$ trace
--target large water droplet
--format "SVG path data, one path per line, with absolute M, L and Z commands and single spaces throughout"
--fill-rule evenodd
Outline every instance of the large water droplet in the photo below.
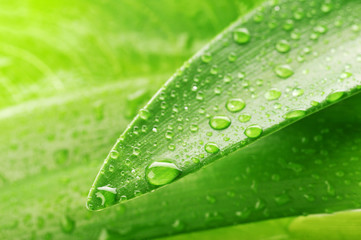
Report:
M 265 93 L 264 97 L 268 100 L 270 101 L 279 99 L 280 95 L 281 97 L 281 92 L 277 89 L 275 88 L 273 88 L 269 90 Z
M 278 65 L 277 67 L 276 65 L 275 71 L 276 75 L 282 78 L 287 78 L 293 75 L 294 73 L 294 72 L 290 66 L 288 65 Z
M 229 127 L 231 123 L 231 120 L 226 116 L 215 116 L 210 119 L 209 123 L 212 128 L 216 130 L 220 130 L 225 129 Z
M 245 131 L 244 132 L 245 135 L 250 138 L 256 138 L 260 136 L 262 134 L 263 130 L 259 125 L 252 125 L 248 127 L 247 127 Z
M 171 182 L 178 177 L 181 172 L 181 171 L 175 164 L 168 161 L 159 161 L 151 163 L 147 168 L 146 171 L 146 180 L 151 184 L 155 186 L 159 186 L 167 184 Z
M 205 151 L 209 153 L 215 153 L 219 152 L 219 148 L 217 144 L 215 143 L 209 142 L 211 143 L 207 143 L 205 146 Z
M 293 110 L 289 112 L 284 115 L 283 114 L 283 118 L 288 119 L 296 119 L 304 116 L 307 113 L 303 110 Z
M 236 98 L 232 98 L 234 99 L 229 99 L 226 104 L 226 107 L 228 111 L 233 112 L 238 112 L 245 108 L 246 104 L 245 104 L 244 100 L 238 98 L 238 99 Z
M 244 28 L 240 28 L 233 31 L 233 38 L 236 43 L 240 44 L 244 44 L 249 42 L 250 40 L 250 34 L 248 30 L 249 29 Z

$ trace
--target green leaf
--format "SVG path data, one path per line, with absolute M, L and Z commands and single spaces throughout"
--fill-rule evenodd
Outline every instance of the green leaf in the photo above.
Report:
M 214 1 L 160 1 L 138 4 L 133 1 L 71 3 L 62 1 L 66 5 L 44 4 L 40 1 L 31 0 L 27 6 L 11 1 L 3 3 L 1 13 L 4 28 L 16 28 L 16 21 L 24 23 L 11 43 L 50 60 L 46 63 L 53 69 L 62 69 L 69 65 L 67 71 L 83 77 L 81 70 L 91 66 L 90 74 L 71 87 L 59 92 L 51 87 L 38 88 L 38 77 L 32 75 L 31 79 L 21 83 L 7 81 L 5 85 L 17 99 L 3 98 L 10 104 L 23 103 L 0 111 L 0 213 L 0 239 L 148 239 L 153 237 L 201 230 L 283 216 L 332 211 L 344 209 L 360 208 L 359 165 L 359 117 L 360 95 L 353 97 L 259 141 L 187 177 L 156 191 L 100 212 L 87 212 L 84 203 L 91 179 L 99 169 L 99 159 L 106 155 L 113 141 L 124 129 L 130 118 L 161 85 L 168 71 L 172 71 L 196 49 L 225 26 L 238 14 L 238 6 L 252 6 L 252 2 Z M 341 235 L 346 239 L 357 239 L 357 212 L 316 216 L 320 228 L 318 232 L 310 227 L 315 224 L 313 216 L 297 218 L 291 223 L 286 219 L 248 224 L 227 228 L 229 233 L 218 230 L 218 235 L 237 239 L 243 234 L 244 238 L 265 239 L 305 239 L 336 238 Z M 50 31 L 55 24 L 44 25 L 48 22 L 60 23 L 61 16 L 75 24 L 86 25 L 90 21 L 90 28 L 99 28 L 97 38 L 110 45 L 114 38 L 105 38 L 109 21 L 123 27 L 109 30 L 122 33 L 128 23 L 131 27 L 124 34 L 134 41 L 134 51 L 129 49 L 129 40 L 124 43 L 130 54 L 120 54 L 116 62 L 131 70 L 128 76 L 136 76 L 141 65 L 141 75 L 146 74 L 146 78 L 119 79 L 111 77 L 106 81 L 93 75 L 108 76 L 109 67 L 97 68 L 98 64 L 91 62 L 98 56 L 105 67 L 109 60 L 101 51 L 92 53 L 92 47 L 86 47 L 90 40 L 86 37 L 74 46 L 87 49 L 83 54 L 63 50 L 56 54 L 48 46 L 63 45 L 63 35 L 78 37 L 77 27 L 69 29 L 65 23 L 58 28 L 69 34 L 51 36 L 43 33 L 41 38 L 36 34 L 26 34 L 41 25 L 44 32 Z M 88 61 L 70 67 L 74 61 L 60 60 L 63 52 L 65 56 L 81 56 Z M 26 79 L 29 68 L 11 66 L 18 79 Z M 168 34 L 163 35 L 150 29 L 165 29 L 159 25 L 170 23 Z M 207 239 L 215 233 L 211 230 L 196 235 L 196 239 Z M 351 25 L 343 25 L 341 29 L 357 29 L 357 20 Z M 49 45 L 32 45 L 42 39 L 49 39 Z M 184 32 L 189 30 L 193 40 L 184 41 Z M 315 196 L 313 204 L 309 195 L 305 198 L 302 188 Z M 283 190 L 290 195 L 290 202 L 278 206 L 285 201 Z M 248 208 L 251 213 L 245 220 L 240 213 Z M 256 210 L 261 205 L 257 198 L 262 198 L 266 209 Z M 9 31 L 3 31 L 1 40 L 7 39 Z M 43 91 L 35 91 L 38 95 L 26 94 L 34 88 Z M 135 31 L 142 41 L 131 38 Z M 141 25 L 133 19 L 145 18 Z M 149 76 L 148 73 L 160 73 L 165 75 Z M 303 91 L 297 88 L 294 95 L 298 95 Z M 10 18 L 15 22 L 7 27 Z M 27 99 L 41 99 L 24 103 Z M 346 228 L 345 221 L 353 221 Z M 334 186 L 334 190 L 327 185 L 326 181 Z M 240 120 L 248 118 L 245 112 Z M 162 39 L 157 46 L 158 34 Z M 128 3 L 127 8 L 122 8 L 124 2 Z M 159 21 L 149 16 L 159 16 Z M 278 94 L 274 92 L 268 96 L 274 97 Z M 78 22 L 82 15 L 86 20 Z M 194 42 L 188 50 L 188 42 Z M 20 5 L 23 10 L 15 12 Z M 295 9 L 295 16 L 301 14 Z M 176 48 L 178 41 L 182 47 Z M 338 8 L 337 2 L 332 11 Z M 166 5 L 168 12 L 161 7 Z M 334 22 L 339 25 L 337 17 Z
M 107 157 L 91 189 L 87 203 L 89 209 L 98 210 L 141 195 L 185 176 L 216 160 L 282 128 L 297 120 L 356 93 L 360 90 L 361 66 L 359 49 L 361 45 L 358 13 L 361 9 L 361 5 L 356 1 L 338 0 L 328 4 L 320 0 L 310 3 L 284 0 L 279 3 L 273 2 L 267 3 L 233 24 L 183 66 L 159 91 L 132 122 L 118 140 Z M 285 193 L 279 193 L 279 203 L 287 203 L 292 199 Z M 298 173 L 304 168 L 292 162 L 287 167 Z M 316 212 L 324 212 L 324 207 L 309 205 Z M 255 207 L 263 210 L 264 202 L 260 198 Z M 304 193 L 309 202 L 314 202 L 314 196 Z M 290 210 L 285 216 L 296 214 L 296 210 Z M 276 171 L 275 166 L 269 166 L 268 172 Z M 154 164 L 158 165 L 156 171 L 149 170 Z M 266 170 L 256 170 L 255 174 Z M 216 181 L 211 183 L 220 186 Z M 296 9 L 295 13 L 289 9 Z M 266 213 L 264 218 L 270 217 Z

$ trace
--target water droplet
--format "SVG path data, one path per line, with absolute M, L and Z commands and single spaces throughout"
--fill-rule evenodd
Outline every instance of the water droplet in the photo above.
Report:
M 139 112 L 139 114 L 140 118 L 144 120 L 148 120 L 151 114 L 150 113 L 147 109 L 141 109 Z
M 140 152 L 140 148 L 136 147 L 134 147 L 133 150 L 133 155 L 138 156 L 139 155 L 141 151 Z
M 293 110 L 289 112 L 284 115 L 283 114 L 283 118 L 288 119 L 296 119 L 304 116 L 307 113 L 303 110 Z
M 61 229 L 64 233 L 69 234 L 73 232 L 75 228 L 75 221 L 71 218 L 68 216 L 67 215 L 63 216 L 60 220 L 60 223 Z
M 299 20 L 303 19 L 304 15 L 304 10 L 302 9 L 298 9 L 294 12 L 293 17 L 294 15 L 294 19 Z
M 250 34 L 248 30 L 249 29 L 244 28 L 240 28 L 233 31 L 233 38 L 236 43 L 240 44 L 244 44 L 249 42 L 250 40 Z
M 113 159 L 117 159 L 119 156 L 119 152 L 116 150 L 112 150 L 110 153 L 110 157 Z
M 159 186 L 167 184 L 173 181 L 178 177 L 181 172 L 181 171 L 175 164 L 170 162 L 171 161 L 157 161 L 152 163 L 147 167 L 146 172 L 146 178 L 149 183 L 155 186 Z
M 216 201 L 215 197 L 208 195 L 207 194 L 206 199 L 207 201 L 212 204 L 216 202 Z
M 337 101 L 343 97 L 345 93 L 341 91 L 337 91 L 339 92 L 334 92 L 328 95 L 326 99 L 328 102 L 333 103 L 331 102 L 335 102 Z
M 244 100 L 237 98 L 232 98 L 234 99 L 229 99 L 226 104 L 226 109 L 231 112 L 238 112 L 245 108 L 246 104 L 245 104 Z
M 208 143 L 205 145 L 205 151 L 209 153 L 215 153 L 219 152 L 220 149 L 219 148 L 217 144 L 212 142 Z
M 241 123 L 245 123 L 249 121 L 250 121 L 251 117 L 251 115 L 245 114 L 241 115 L 238 117 L 238 119 Z
M 225 75 L 225 77 L 223 79 L 224 82 L 227 83 L 231 82 L 233 80 L 233 76 L 230 74 L 229 74 Z
M 115 194 L 116 194 L 116 188 L 114 188 L 110 187 L 109 183 L 108 185 L 96 188 L 99 190 L 109 192 Z
M 244 132 L 245 135 L 250 138 L 256 138 L 260 136 L 262 134 L 263 130 L 259 125 L 250 125 L 249 128 L 248 126 Z
M 258 199 L 255 204 L 254 209 L 257 210 L 261 210 L 265 208 L 266 207 L 266 203 L 261 199 Z
M 332 3 L 324 3 L 323 5 L 322 3 L 321 10 L 322 12 L 327 13 L 331 11 L 333 7 Z
M 263 21 L 264 17 L 262 13 L 261 12 L 257 12 L 253 17 L 254 22 L 259 23 Z
M 287 19 L 283 26 L 283 28 L 284 30 L 289 31 L 293 29 L 294 27 L 294 21 L 291 19 Z
M 217 65 L 213 65 L 210 70 L 210 72 L 213 76 L 214 75 L 218 74 L 219 68 Z
M 290 43 L 286 40 L 280 40 L 276 45 L 276 50 L 281 53 L 286 53 L 290 51 L 291 47 L 290 48 Z
M 204 54 L 203 54 L 201 58 L 204 63 L 207 63 L 211 61 L 212 59 L 212 55 L 210 53 L 206 53 Z
M 183 223 L 179 220 L 177 218 L 177 221 L 176 219 L 172 225 L 172 228 L 176 230 L 176 231 L 180 231 L 184 230 L 185 226 L 184 223 Z
M 166 131 L 165 135 L 166 139 L 170 140 L 174 137 L 174 133 L 173 132 L 168 130 L 169 131 Z
M 282 78 L 287 78 L 293 75 L 294 73 L 292 69 L 289 65 L 278 65 L 275 69 L 275 71 L 276 75 Z
M 314 202 L 315 201 L 315 197 L 313 195 L 309 194 L 305 194 L 303 195 L 306 200 L 310 202 Z
M 236 54 L 232 52 L 232 53 L 229 54 L 228 58 L 229 62 L 234 62 L 237 58 Z
M 279 99 L 282 93 L 277 89 L 275 88 L 273 88 L 269 90 L 265 93 L 264 97 L 268 100 L 270 101 Z
M 209 123 L 212 128 L 216 130 L 220 130 L 225 129 L 229 127 L 231 123 L 231 120 L 226 116 L 215 116 L 210 119 Z
M 296 97 L 302 96 L 304 94 L 304 90 L 300 88 L 294 88 L 292 92 L 292 95 Z
M 193 132 L 197 132 L 199 128 L 197 124 L 192 124 L 190 127 L 190 131 Z
M 291 198 L 290 200 L 290 196 L 285 193 L 283 194 L 282 194 L 278 196 L 277 196 L 274 198 L 275 202 L 279 205 L 284 205 L 290 202 Z

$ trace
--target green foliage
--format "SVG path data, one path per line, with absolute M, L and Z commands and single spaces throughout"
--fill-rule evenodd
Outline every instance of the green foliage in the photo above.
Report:
M 139 158 L 143 158 L 143 152 L 153 148 L 142 145 L 158 143 L 154 157 L 131 163 L 136 173 L 129 181 L 127 198 L 144 193 L 174 179 L 178 180 L 145 195 L 98 212 L 90 212 L 84 207 L 89 187 L 111 145 L 137 113 L 177 67 L 238 16 L 255 5 L 257 1 L 106 1 L 50 2 L 30 0 L 3 2 L 0 12 L 2 24 L 0 51 L 1 88 L 0 119 L 0 239 L 146 239 L 184 233 L 169 239 L 341 239 L 359 239 L 359 212 L 343 212 L 329 215 L 288 218 L 294 216 L 361 208 L 359 133 L 361 96 L 346 98 L 357 92 L 360 79 L 360 20 L 357 15 L 361 7 L 357 0 L 313 1 L 275 1 L 272 8 L 262 7 L 246 17 L 236 36 L 226 31 L 188 63 L 181 76 L 176 75 L 162 90 L 171 93 L 164 97 L 169 106 L 162 110 L 161 91 L 131 125 L 143 121 L 152 126 L 158 113 L 157 132 L 145 135 L 129 138 L 130 145 L 139 140 Z M 120 196 L 112 194 L 112 187 L 105 179 L 98 182 L 102 195 L 95 195 L 95 203 L 101 208 L 117 203 Z M 214 114 L 227 117 L 232 123 L 224 130 L 212 130 L 208 122 Z M 184 116 L 184 129 L 167 133 L 175 103 L 180 105 L 174 116 Z M 170 99 L 176 80 L 190 76 L 176 92 L 178 102 Z M 126 161 L 122 155 L 135 152 L 132 147 L 124 151 L 112 152 L 108 156 Z M 218 64 L 219 72 L 202 85 L 203 81 L 213 69 L 214 64 Z M 187 148 L 191 162 L 186 165 L 181 164 L 187 157 L 182 150 Z M 195 75 L 199 76 L 196 93 L 192 91 Z M 107 166 L 107 171 L 118 172 L 119 165 Z M 132 186 L 138 174 L 143 184 Z M 315 111 L 319 112 L 297 122 L 293 122 Z M 256 124 L 262 127 L 262 133 L 257 128 L 244 128 Z M 111 182 L 124 181 L 116 176 Z M 344 100 L 328 108 L 323 108 L 340 100 Z M 187 105 L 189 112 L 179 107 Z M 189 144 L 183 147 L 178 140 Z M 231 28 L 236 28 L 240 22 L 236 22 Z M 214 163 L 202 169 L 209 161 Z M 191 125 L 197 115 L 196 125 Z M 233 80 L 225 71 L 233 74 Z

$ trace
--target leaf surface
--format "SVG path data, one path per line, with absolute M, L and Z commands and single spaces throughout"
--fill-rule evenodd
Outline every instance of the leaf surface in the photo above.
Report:
M 141 195 L 193 172 L 218 159 L 290 124 L 295 121 L 356 93 L 360 90 L 360 31 L 358 13 L 361 7 L 357 1 L 336 1 L 329 3 L 320 0 L 308 3 L 297 1 L 268 2 L 245 17 L 239 20 L 219 35 L 181 68 L 158 92 L 133 121 L 120 137 L 107 157 L 89 194 L 87 205 L 89 209 L 98 210 Z

